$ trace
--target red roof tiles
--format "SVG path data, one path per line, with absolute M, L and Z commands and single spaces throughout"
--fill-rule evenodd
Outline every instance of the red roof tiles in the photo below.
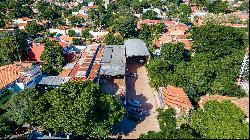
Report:
M 166 105 L 175 109 L 179 109 L 183 110 L 181 111 L 182 113 L 187 111 L 191 109 L 192 107 L 192 105 L 188 97 L 182 88 L 175 87 L 170 85 L 166 86 L 168 87 L 162 89 L 163 97 L 164 95 L 164 100 Z
M 11 64 L 3 66 L 0 67 L 0 89 L 2 89 L 10 84 L 16 80 L 21 76 L 19 72 L 24 66 L 24 68 L 32 65 L 30 64 L 32 63 L 21 63 L 21 65 L 15 64 Z

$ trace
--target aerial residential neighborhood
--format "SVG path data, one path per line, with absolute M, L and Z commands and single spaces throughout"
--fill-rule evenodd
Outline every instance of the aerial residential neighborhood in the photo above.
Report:
M 243 0 L 0 0 L 0 139 L 146 139 L 249 139 L 249 0 Z

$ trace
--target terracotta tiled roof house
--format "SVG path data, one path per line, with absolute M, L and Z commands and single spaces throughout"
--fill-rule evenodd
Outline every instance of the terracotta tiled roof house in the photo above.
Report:
M 187 113 L 193 108 L 192 104 L 189 99 L 188 97 L 182 88 L 176 87 L 169 85 L 167 87 L 163 88 L 159 88 L 163 98 L 163 101 L 166 107 L 170 107 L 175 109 L 176 111 L 177 116 L 179 115 L 183 115 Z
M 14 64 L 11 64 L 3 66 L 0 67 L 0 92 L 1 92 L 10 87 L 16 82 L 14 81 L 16 81 L 23 75 L 20 73 L 20 69 L 21 70 L 25 68 L 29 67 L 33 64 L 31 63 L 18 63 Z
M 29 50 L 29 54 L 28 52 L 29 58 L 28 56 L 29 60 L 41 62 L 40 56 L 41 58 L 42 52 L 43 52 L 45 47 L 44 44 L 37 43 L 33 42 L 31 45 L 31 48 Z

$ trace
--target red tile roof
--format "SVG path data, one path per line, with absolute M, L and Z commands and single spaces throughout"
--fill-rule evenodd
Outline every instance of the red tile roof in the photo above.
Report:
M 182 88 L 175 87 L 170 85 L 168 85 L 165 89 L 164 87 L 162 91 L 164 98 L 164 100 L 166 105 L 175 109 L 178 109 L 176 108 L 183 110 L 180 112 L 185 112 L 191 109 L 192 107 L 192 105 L 188 97 Z
M 142 22 L 140 23 L 145 24 L 154 24 L 161 23 L 161 20 L 142 20 Z
M 33 42 L 31 48 L 29 50 L 29 54 L 28 52 L 29 58 L 27 59 L 37 61 L 39 62 L 42 62 L 40 58 L 42 54 L 42 52 L 43 52 L 45 47 L 44 44 L 36 43 Z
M 21 76 L 19 72 L 22 68 L 24 68 L 28 67 L 32 65 L 31 63 L 19 63 L 17 64 L 11 64 L 3 66 L 0 67 L 0 89 L 2 89 L 12 83 L 16 80 Z

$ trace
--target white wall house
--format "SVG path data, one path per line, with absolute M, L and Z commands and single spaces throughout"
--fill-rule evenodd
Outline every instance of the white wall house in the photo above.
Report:
M 54 32 L 64 35 L 66 35 L 67 31 L 67 29 L 62 29 L 50 28 L 49 31 L 51 33 L 56 33 Z
M 34 66 L 32 66 L 21 71 L 19 73 L 22 75 L 21 78 L 18 79 L 13 87 L 16 93 L 17 92 L 21 90 L 25 90 L 24 89 L 33 87 L 36 83 L 36 80 L 40 77 L 42 76 L 42 71 L 41 73 L 40 67 L 36 66 L 32 65 Z
M 26 23 L 27 25 L 27 23 L 32 21 L 33 20 L 27 17 L 25 17 L 16 19 L 13 20 L 14 24 Z

